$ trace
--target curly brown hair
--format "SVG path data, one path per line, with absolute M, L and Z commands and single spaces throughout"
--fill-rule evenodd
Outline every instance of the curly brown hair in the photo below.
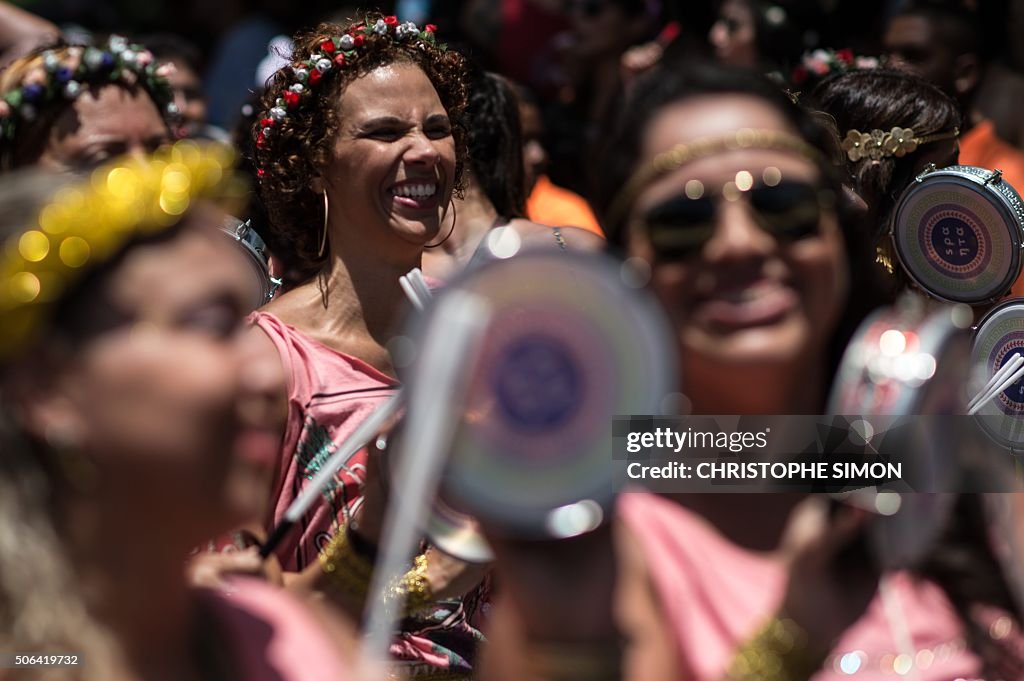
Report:
M 267 120 L 257 121 L 252 134 L 262 138 L 255 151 L 260 193 L 269 215 L 272 241 L 289 252 L 278 254 L 308 278 L 318 274 L 327 258 L 319 254 L 319 227 L 324 219 L 322 199 L 312 189 L 313 180 L 327 164 L 333 141 L 339 128 L 338 103 L 345 88 L 349 83 L 381 66 L 399 62 L 411 63 L 420 67 L 432 83 L 451 121 L 456 150 L 455 189 L 461 190 L 463 170 L 467 163 L 465 113 L 468 97 L 466 62 L 462 55 L 430 40 L 418 39 L 398 41 L 391 33 L 379 34 L 363 29 L 381 20 L 395 20 L 377 13 L 367 13 L 363 19 L 345 26 L 324 22 L 312 30 L 295 35 L 291 64 L 277 71 L 271 78 L 262 99 L 264 117 L 285 98 L 285 94 L 296 81 L 295 68 L 313 54 L 320 52 L 325 41 L 345 35 L 361 35 L 364 39 L 342 68 L 333 68 L 323 73 L 313 94 L 302 97 L 300 104 L 287 108 L 287 116 L 274 122 L 273 133 L 262 137 L 261 132 Z

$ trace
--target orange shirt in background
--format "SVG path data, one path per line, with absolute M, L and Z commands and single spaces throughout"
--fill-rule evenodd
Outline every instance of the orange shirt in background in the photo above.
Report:
M 527 217 L 534 222 L 551 226 L 570 226 L 579 227 L 603 237 L 604 234 L 588 204 L 582 197 L 566 189 L 554 185 L 546 175 L 538 176 L 533 190 L 527 201 Z
M 1003 171 L 1003 178 L 1019 193 L 1024 194 L 1024 153 L 997 136 L 993 123 L 989 120 L 985 120 L 960 137 L 959 164 L 999 170 Z M 1024 274 L 1012 285 L 1012 296 L 1024 296 Z

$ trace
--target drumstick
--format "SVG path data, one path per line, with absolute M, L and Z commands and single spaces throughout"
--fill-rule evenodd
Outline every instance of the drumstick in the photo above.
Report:
M 968 411 L 968 415 L 974 415 L 984 406 L 1023 377 L 1024 377 L 1024 366 L 1013 373 L 1011 377 L 1007 379 L 995 389 L 991 391 L 988 395 L 979 401 Z
M 402 275 L 399 280 L 401 286 L 405 294 L 416 310 L 421 312 L 424 310 L 425 306 L 414 286 L 409 280 L 406 275 Z
M 422 522 L 436 493 L 441 473 L 461 411 L 460 406 L 475 365 L 490 316 L 490 308 L 484 300 L 472 294 L 454 290 L 441 299 L 424 340 L 416 378 L 410 389 L 407 431 L 399 444 L 400 450 L 396 459 L 395 483 L 385 517 L 378 561 L 373 574 L 365 618 L 367 633 L 362 657 L 372 673 L 364 678 L 383 678 L 373 674 L 386 660 L 399 604 L 386 597 L 389 587 L 406 572 L 422 531 Z M 445 395 L 445 400 L 437 400 L 436 395 Z
M 1016 355 L 1008 361 L 988 379 L 983 387 L 971 400 L 966 407 L 970 409 L 996 385 L 1004 379 L 1011 372 L 1017 369 L 1024 361 L 1024 356 Z
M 420 294 L 421 301 L 425 304 L 434 297 L 426 281 L 420 268 L 417 267 L 412 269 L 407 275 L 409 280 Z
M 1004 371 L 997 372 L 998 378 L 994 376 L 987 384 L 985 389 L 968 405 L 968 414 L 972 415 L 983 406 L 1001 392 L 1006 386 L 1005 382 L 1008 376 L 1012 376 L 1024 363 L 1023 362 L 1011 360 L 1006 366 L 1011 367 Z
M 986 383 L 982 390 L 977 393 L 967 406 L 968 410 L 972 408 L 976 405 L 978 401 L 985 397 L 989 392 L 1012 372 L 1019 368 L 1024 362 L 1024 356 L 1019 355 L 1015 355 L 998 370 Z
M 387 401 L 376 409 L 345 439 L 334 453 L 329 457 L 320 470 L 287 509 L 282 519 L 273 530 L 260 550 L 260 557 L 267 558 L 274 549 L 306 512 L 337 473 L 363 446 L 378 434 L 400 407 L 403 399 L 403 391 L 399 390 Z

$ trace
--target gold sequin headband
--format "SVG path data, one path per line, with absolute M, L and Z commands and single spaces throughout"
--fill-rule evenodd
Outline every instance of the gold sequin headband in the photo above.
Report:
M 697 139 L 692 142 L 678 145 L 658 155 L 649 163 L 634 172 L 612 203 L 608 213 L 611 223 L 616 223 L 625 215 L 641 190 L 652 181 L 693 161 L 717 154 L 736 150 L 757 149 L 792 152 L 816 162 L 822 162 L 822 155 L 820 151 L 797 136 L 783 131 L 744 128 L 727 135 Z
M 955 138 L 959 136 L 959 129 L 917 137 L 913 129 L 895 127 L 887 132 L 877 129 L 864 133 L 857 130 L 850 130 L 842 142 L 842 148 L 851 162 L 855 163 L 864 158 L 876 161 L 892 156 L 900 158 L 915 151 L 920 145 L 931 142 Z
M 110 260 L 133 238 L 157 233 L 177 223 L 197 199 L 212 200 L 227 208 L 241 202 L 246 187 L 231 170 L 234 155 L 227 147 L 183 141 L 162 149 L 147 159 L 125 161 L 100 168 L 86 181 L 60 189 L 36 216 L 35 222 L 9 236 L 0 254 L 0 361 L 8 358 L 29 343 L 49 315 L 55 302 L 91 268 Z

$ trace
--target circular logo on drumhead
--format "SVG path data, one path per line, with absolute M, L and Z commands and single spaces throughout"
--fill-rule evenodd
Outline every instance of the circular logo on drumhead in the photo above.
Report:
M 507 347 L 497 359 L 492 376 L 492 386 L 502 416 L 514 428 L 534 431 L 555 429 L 566 423 L 574 414 L 582 398 L 583 376 L 566 346 L 551 336 L 532 335 L 518 339 Z
M 940 272 L 956 279 L 971 279 L 982 272 L 990 259 L 990 247 L 987 234 L 977 216 L 963 205 L 944 204 L 927 211 L 924 217 L 920 234 L 921 244 L 929 263 Z

